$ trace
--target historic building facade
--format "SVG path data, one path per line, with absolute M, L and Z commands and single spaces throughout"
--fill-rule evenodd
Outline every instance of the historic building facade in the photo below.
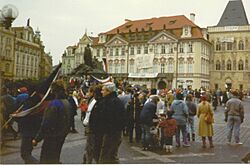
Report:
M 73 69 L 80 65 L 84 63 L 84 52 L 85 48 L 88 44 L 91 45 L 92 45 L 93 41 L 93 38 L 88 36 L 87 33 L 86 31 L 82 38 L 80 38 L 79 43 L 78 41 L 77 45 L 72 46 L 68 46 L 64 52 L 62 56 L 62 74 L 66 75 L 71 73 Z
M 172 88 L 181 87 L 185 88 L 190 87 L 194 88 L 209 87 L 209 61 L 211 54 L 211 45 L 207 38 L 207 30 L 201 28 L 194 23 L 195 15 L 191 14 L 189 19 L 182 15 L 178 16 L 164 17 L 141 20 L 127 20 L 124 24 L 104 33 L 99 34 L 98 39 L 93 41 L 93 55 L 100 60 L 104 59 L 107 61 L 108 71 L 114 78 L 121 79 L 128 79 L 132 84 L 143 85 L 152 88 Z
M 14 65 L 15 59 L 14 52 L 15 34 L 11 29 L 7 29 L 3 27 L 0 26 L 0 57 L 1 61 L 0 64 L 1 76 L 1 80 L 6 79 L 13 80 L 14 76 Z
M 49 55 L 45 53 L 44 48 L 45 48 L 41 40 L 40 39 L 40 33 L 38 30 L 34 32 L 32 27 L 28 25 L 24 27 L 12 27 L 13 30 L 15 34 L 15 58 L 14 73 L 15 77 L 14 78 L 15 80 L 24 79 L 28 79 L 37 80 L 41 78 L 47 77 L 52 70 L 49 71 L 49 69 L 52 69 L 52 57 Z
M 210 72 L 210 85 L 211 89 L 217 89 L 219 88 L 223 90 L 232 88 L 237 89 L 243 90 L 250 89 L 250 66 L 249 62 L 250 58 L 250 28 L 244 8 L 242 1 L 238 0 L 239 1 L 229 1 L 219 22 L 218 25 L 212 27 L 208 27 L 209 39 L 213 46 L 213 51 L 211 59 Z

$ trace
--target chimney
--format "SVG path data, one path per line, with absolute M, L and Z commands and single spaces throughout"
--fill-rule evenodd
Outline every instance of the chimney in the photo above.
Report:
M 195 14 L 194 13 L 190 13 L 190 19 L 194 24 L 195 20 Z

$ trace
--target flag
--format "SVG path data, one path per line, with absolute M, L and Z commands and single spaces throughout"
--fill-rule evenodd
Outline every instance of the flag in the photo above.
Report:
M 102 58 L 102 61 L 103 71 L 107 72 L 107 63 L 106 58 Z
M 100 79 L 92 75 L 91 75 L 94 79 L 102 83 L 112 82 L 111 81 L 111 77 L 109 76 L 105 79 Z
M 18 108 L 16 112 L 15 112 L 10 116 L 15 117 L 23 117 L 31 113 L 35 113 L 34 112 L 36 109 L 39 110 L 38 106 L 42 105 L 42 104 L 49 94 L 51 89 L 51 85 L 57 78 L 59 74 L 61 66 L 61 62 L 56 68 L 49 76 L 46 80 L 45 80 L 39 85 L 37 87 L 32 93 L 28 99 Z M 21 109 L 25 106 L 26 107 L 28 107 L 28 109 L 24 110 Z

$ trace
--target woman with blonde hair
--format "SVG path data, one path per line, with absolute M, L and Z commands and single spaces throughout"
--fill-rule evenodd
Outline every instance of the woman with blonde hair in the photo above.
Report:
M 201 103 L 198 104 L 197 113 L 197 115 L 199 119 L 199 124 L 198 135 L 202 137 L 202 147 L 205 148 L 206 148 L 206 138 L 207 136 L 209 141 L 210 147 L 211 148 L 213 148 L 214 147 L 212 137 L 214 135 L 213 128 L 214 117 L 213 116 L 214 114 L 210 103 L 207 101 L 206 96 L 201 96 Z

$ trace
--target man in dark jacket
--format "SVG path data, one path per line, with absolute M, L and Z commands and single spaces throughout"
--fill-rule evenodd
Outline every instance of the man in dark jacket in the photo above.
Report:
M 28 116 L 16 119 L 18 123 L 18 127 L 21 135 L 21 151 L 20 149 L 22 160 L 23 158 L 24 162 L 28 164 L 30 163 L 34 164 L 39 162 L 38 161 L 35 157 L 32 156 L 32 151 L 33 149 L 32 144 L 32 140 L 35 136 L 38 131 L 39 130 L 42 119 L 42 116 L 40 115 L 28 115 Z M 16 100 L 17 107 L 21 106 L 29 96 L 28 91 L 26 87 L 23 87 L 18 90 L 18 92 L 20 92 L 19 96 L 18 94 Z M 23 106 L 22 110 L 26 111 L 29 107 L 29 105 L 25 104 L 25 106 Z
M 156 113 L 157 104 L 159 101 L 159 97 L 157 96 L 153 96 L 144 106 L 141 112 L 140 117 L 141 122 L 142 126 L 142 138 L 143 150 L 148 150 L 149 148 L 149 146 L 152 142 L 152 136 L 150 132 L 150 129 L 153 125 L 154 124 L 153 121 L 154 118 L 157 118 Z
M 52 164 L 56 164 L 60 163 L 60 155 L 62 147 L 64 143 L 64 141 L 69 131 L 70 115 L 70 105 L 67 99 L 66 98 L 64 86 L 62 81 L 58 80 L 52 84 L 52 93 L 55 94 L 55 99 L 51 101 L 44 113 L 43 118 L 43 120 L 39 131 L 34 139 L 32 140 L 33 146 L 36 146 L 38 142 L 44 139 L 44 141 L 42 147 L 40 159 L 40 163 L 45 164 L 46 163 Z
M 95 125 L 90 125 L 94 132 L 98 132 L 99 135 L 101 135 L 101 143 L 99 143 L 101 146 L 100 154 L 98 163 L 107 164 L 115 163 L 119 163 L 117 156 L 118 151 L 121 141 L 121 134 L 126 122 L 126 118 L 124 106 L 121 101 L 116 95 L 115 88 L 115 84 L 110 82 L 105 84 L 104 84 L 102 88 L 102 94 L 103 98 L 102 99 L 98 104 L 98 110 L 96 110 L 95 117 L 91 119 L 95 121 Z

